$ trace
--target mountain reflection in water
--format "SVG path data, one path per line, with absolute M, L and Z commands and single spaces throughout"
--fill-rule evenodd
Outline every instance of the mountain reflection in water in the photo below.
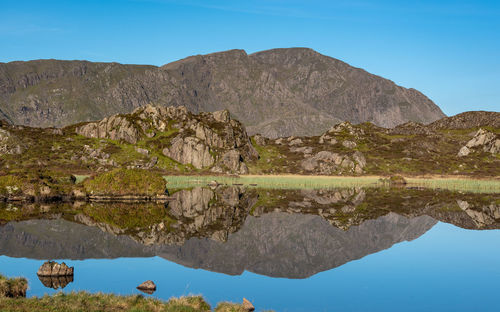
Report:
M 498 229 L 500 222 L 499 194 L 466 194 L 442 190 L 417 189 L 361 188 L 321 190 L 282 190 L 248 189 L 240 187 L 220 187 L 215 190 L 200 188 L 179 191 L 172 195 L 176 199 L 166 204 L 97 203 L 27 204 L 1 204 L 0 210 L 0 254 L 12 257 L 22 257 L 36 259 L 74 259 L 158 256 L 186 266 L 235 275 L 248 271 L 272 277 L 305 278 L 388 248 L 399 242 L 413 240 L 424 234 L 439 221 L 470 229 Z M 46 285 L 65 287 L 64 281 L 41 281 Z

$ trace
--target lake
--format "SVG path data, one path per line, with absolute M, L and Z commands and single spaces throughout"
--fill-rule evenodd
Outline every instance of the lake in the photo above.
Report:
M 9 276 L 25 276 L 29 281 L 28 296 L 40 296 L 61 291 L 111 292 L 124 295 L 141 293 L 134 288 L 145 280 L 153 280 L 159 289 L 151 296 L 164 299 L 191 294 L 202 294 L 212 306 L 221 301 L 241 302 L 243 297 L 248 298 L 258 310 L 293 311 L 499 311 L 500 305 L 496 299 L 500 269 L 500 193 L 477 193 L 419 188 L 344 188 L 297 190 L 220 187 L 213 189 L 196 187 L 171 192 L 172 200 L 166 203 L 112 203 L 0 204 L 0 273 Z M 63 261 L 76 268 L 73 279 L 39 279 L 36 273 L 45 260 Z

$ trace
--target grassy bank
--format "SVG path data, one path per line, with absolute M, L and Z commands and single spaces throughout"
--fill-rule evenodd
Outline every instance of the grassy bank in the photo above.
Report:
M 260 188 L 281 189 L 309 189 L 355 187 L 381 187 L 386 185 L 382 180 L 387 177 L 375 176 L 347 177 L 330 176 L 290 175 L 244 175 L 242 176 L 167 176 L 163 177 L 167 180 L 167 188 L 187 188 L 197 186 L 204 186 L 212 181 L 216 181 L 221 184 L 232 185 L 241 185 Z M 437 189 L 446 189 L 460 191 L 494 193 L 500 192 L 500 179 L 493 180 L 473 179 L 457 177 L 422 177 L 420 178 L 405 178 L 409 186 L 416 186 Z
M 0 311 L 18 312 L 19 311 L 49 311 L 53 312 L 82 311 L 99 312 L 131 311 L 140 312 L 144 311 L 161 312 L 192 312 L 199 311 L 206 312 L 210 311 L 223 312 L 243 312 L 248 311 L 243 308 L 241 304 L 236 304 L 224 302 L 219 304 L 212 310 L 211 306 L 200 296 L 193 296 L 176 298 L 172 298 L 167 301 L 160 300 L 152 298 L 147 298 L 141 295 L 121 296 L 110 294 L 92 294 L 84 292 L 61 293 L 63 292 L 52 295 L 46 295 L 39 298 L 35 297 L 31 298 L 12 298 L 0 297 Z

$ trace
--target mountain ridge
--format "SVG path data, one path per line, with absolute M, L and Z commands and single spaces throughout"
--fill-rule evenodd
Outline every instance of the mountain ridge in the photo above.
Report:
M 307 48 L 281 48 L 247 54 L 244 50 L 231 50 L 203 55 L 195 55 L 160 66 L 146 65 L 131 65 L 73 60 L 61 61 L 55 59 L 0 63 L 0 109 L 5 118 L 16 124 L 40 127 L 56 126 L 60 127 L 79 122 L 97 120 L 116 113 L 127 113 L 140 106 L 151 104 L 159 106 L 185 106 L 194 113 L 228 109 L 233 117 L 243 122 L 250 134 L 260 133 L 271 138 L 294 135 L 318 135 L 338 122 L 346 120 L 355 123 L 370 121 L 379 126 L 390 127 L 409 121 L 429 123 L 445 116 L 431 100 L 415 89 L 398 86 L 392 81 L 351 66 L 344 62 Z

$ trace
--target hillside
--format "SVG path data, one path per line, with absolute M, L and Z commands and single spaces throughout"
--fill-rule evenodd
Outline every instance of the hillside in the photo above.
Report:
M 149 105 L 135 109 L 131 114 L 116 114 L 99 121 L 75 124 L 62 129 L 15 126 L 0 122 L 0 200 L 21 196 L 50 197 L 71 196 L 82 189 L 75 190 L 75 175 L 97 176 L 84 185 L 85 191 L 95 194 L 136 195 L 150 196 L 163 193 L 164 188 L 162 175 L 171 174 L 205 175 L 224 174 L 287 174 L 342 176 L 380 175 L 387 176 L 398 174 L 409 176 L 428 174 L 497 178 L 500 174 L 500 129 L 490 122 L 498 119 L 499 113 L 489 112 L 471 112 L 442 120 L 428 126 L 411 122 L 389 129 L 366 123 L 355 125 L 345 122 L 335 125 L 320 136 L 296 137 L 269 139 L 258 135 L 248 136 L 240 122 L 231 118 L 228 111 L 193 114 L 184 107 L 157 107 Z M 455 119 L 472 127 L 457 129 L 453 128 Z M 448 123 L 451 128 L 443 128 Z
M 0 117 L 13 123 L 39 127 L 55 126 L 59 127 L 83 121 L 98 120 L 115 113 L 128 113 L 140 106 L 151 104 L 162 106 L 186 106 L 191 112 L 212 111 L 228 109 L 233 117 L 243 123 L 250 134 L 260 133 L 271 138 L 294 135 L 318 135 L 340 121 L 349 121 L 353 123 L 371 122 L 379 126 L 390 127 L 409 121 L 429 123 L 445 116 L 441 110 L 429 99 L 418 91 L 401 87 L 388 80 L 306 48 L 291 48 L 270 50 L 248 55 L 244 50 L 232 50 L 213 54 L 192 56 L 160 67 L 111 63 L 95 63 L 84 61 L 41 60 L 25 62 L 0 63 Z

